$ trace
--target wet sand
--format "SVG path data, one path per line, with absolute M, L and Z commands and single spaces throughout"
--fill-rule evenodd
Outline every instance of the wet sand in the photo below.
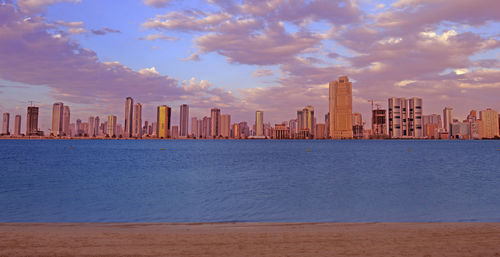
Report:
M 187 224 L 181 223 L 32 223 L 0 223 L 0 256 L 385 256 L 500 256 L 500 223 L 219 223 Z

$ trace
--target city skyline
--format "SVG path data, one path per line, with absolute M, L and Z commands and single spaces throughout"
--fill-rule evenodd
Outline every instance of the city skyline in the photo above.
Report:
M 324 124 L 316 119 L 314 107 L 310 105 L 298 110 L 296 118 L 273 124 L 264 121 L 264 112 L 260 110 L 255 111 L 255 123 L 250 129 L 245 121 L 231 124 L 231 114 L 221 114 L 221 108 L 211 108 L 209 117 L 205 116 L 201 119 L 193 116 L 189 127 L 189 104 L 179 105 L 180 113 L 179 125 L 172 124 L 172 108 L 166 105 L 157 106 L 156 120 L 149 125 L 148 121 L 142 121 L 142 103 L 134 103 L 133 97 L 126 97 L 124 126 L 118 123 L 116 115 L 108 115 L 108 120 L 100 125 L 99 117 L 89 116 L 87 124 L 78 118 L 71 124 L 70 107 L 61 102 L 54 103 L 52 113 L 52 127 L 47 134 L 52 137 L 79 137 L 148 138 L 172 139 L 187 138 L 225 139 L 233 138 L 309 139 L 400 139 L 404 138 L 423 139 L 471 139 L 500 138 L 500 116 L 498 111 L 490 108 L 479 110 L 479 118 L 476 110 L 472 110 L 462 122 L 453 115 L 453 108 L 444 106 L 442 120 L 440 114 L 425 114 L 424 109 L 424 102 L 422 98 L 416 97 L 407 98 L 401 97 L 388 97 L 387 110 L 383 109 L 372 100 L 372 124 L 366 124 L 361 113 L 352 111 L 352 97 L 353 85 L 348 76 L 341 76 L 329 83 L 328 96 L 329 111 L 324 117 Z M 10 135 L 10 113 L 3 113 L 2 135 Z M 38 107 L 30 106 L 27 109 L 27 127 L 31 127 L 30 123 L 38 123 L 38 112 L 34 118 L 30 117 L 33 109 L 38 111 Z M 21 115 L 16 115 L 14 136 L 21 135 Z M 27 136 L 33 136 L 28 131 L 35 130 L 35 135 L 43 135 L 43 131 L 33 128 L 27 129 Z
M 369 119 L 371 98 L 386 106 L 387 92 L 395 96 L 424 98 L 427 102 L 426 109 L 431 113 L 440 113 L 443 106 L 453 106 L 455 115 L 463 117 L 472 109 L 499 108 L 500 87 L 498 15 L 495 11 L 500 3 L 492 0 L 471 1 L 378 1 L 296 1 L 292 4 L 279 0 L 256 4 L 251 1 L 207 1 L 197 0 L 186 3 L 175 1 L 132 1 L 126 2 L 85 0 L 79 1 L 11 1 L 1 0 L 0 7 L 2 29 L 0 33 L 0 111 L 23 115 L 26 105 L 31 101 L 40 108 L 40 129 L 45 130 L 52 128 L 48 113 L 56 101 L 73 107 L 72 116 L 83 117 L 88 113 L 105 118 L 108 110 L 121 109 L 115 115 L 123 117 L 123 99 L 129 95 L 143 104 L 143 120 L 154 120 L 156 106 L 166 103 L 172 106 L 189 103 L 191 115 L 201 117 L 206 109 L 219 108 L 232 115 L 230 120 L 237 122 L 252 120 L 256 109 L 263 110 L 271 123 L 279 123 L 288 110 L 313 105 L 317 114 L 328 112 L 328 103 L 317 100 L 326 97 L 323 93 L 331 79 L 346 74 L 357 85 L 353 93 L 353 112 L 358 112 Z M 172 123 L 179 124 L 179 110 L 175 107 L 172 111 Z M 114 13 L 93 11 L 113 9 Z M 127 13 L 127 20 L 123 19 L 121 13 Z M 226 47 L 229 41 L 234 47 Z

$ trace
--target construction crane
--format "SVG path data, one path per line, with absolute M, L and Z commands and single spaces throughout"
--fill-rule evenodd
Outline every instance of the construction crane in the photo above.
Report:
M 371 103 L 371 109 L 373 112 L 374 108 L 374 104 L 377 108 L 377 110 L 380 109 L 381 105 L 379 104 L 374 103 L 377 102 L 382 102 L 382 101 L 370 99 L 370 100 L 367 101 Z

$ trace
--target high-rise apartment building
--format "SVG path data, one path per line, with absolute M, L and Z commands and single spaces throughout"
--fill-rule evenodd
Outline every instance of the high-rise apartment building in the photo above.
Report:
M 203 121 L 201 118 L 199 121 L 198 119 L 196 124 L 197 128 L 197 138 L 202 138 L 203 125 Z
M 126 137 L 130 137 L 132 136 L 133 120 L 133 98 L 131 97 L 127 97 L 125 103 L 125 111 L 124 130 L 124 136 Z
M 329 83 L 329 107 L 330 119 L 329 117 L 330 125 L 330 129 L 329 134 L 332 139 L 353 139 L 352 122 L 352 84 L 349 80 L 347 76 L 342 76 L 337 80 Z
M 180 117 L 179 132 L 179 136 L 182 137 L 186 137 L 188 136 L 189 118 L 189 106 L 186 104 L 182 104 L 180 107 Z
M 232 124 L 231 129 L 231 138 L 237 139 L 241 137 L 240 136 L 241 132 L 240 134 L 239 124 L 235 123 L 236 124 Z
M 100 120 L 98 116 L 97 115 L 94 119 L 94 127 L 93 125 L 94 131 L 90 134 L 92 134 L 92 136 L 96 137 L 100 135 L 99 131 L 100 125 Z
M 211 111 L 211 132 L 210 136 L 213 138 L 218 138 L 221 134 L 221 112 L 219 108 L 212 108 Z
M 202 133 L 202 138 L 210 138 L 212 133 L 211 130 L 211 118 L 209 117 L 204 117 L 202 120 L 202 128 L 201 135 Z
M 290 138 L 294 138 L 298 132 L 297 119 L 293 119 L 289 121 L 289 127 L 290 133 L 289 131 Z
M 199 138 L 200 136 L 200 132 L 198 128 L 198 121 L 197 117 L 192 117 L 191 120 L 191 136 L 195 138 Z
M 314 125 L 315 121 L 314 114 L 314 107 L 313 107 L 309 105 L 302 109 L 297 111 L 298 131 L 303 131 L 308 133 L 305 133 L 310 135 L 310 136 L 314 135 Z
M 112 137 L 116 137 L 118 136 L 117 125 L 117 117 L 113 115 L 109 115 L 108 117 L 107 126 L 107 136 Z
M 63 103 L 59 102 L 53 104 L 52 119 L 52 125 L 51 134 L 54 136 L 62 136 L 63 134 L 63 117 L 64 107 Z
M 224 114 L 222 115 L 221 116 L 221 133 L 220 133 L 223 138 L 229 138 L 231 129 L 230 127 L 231 123 L 231 116 L 228 114 Z
M 22 120 L 21 115 L 17 115 L 15 116 L 14 131 L 14 135 L 17 136 L 21 135 L 21 121 L 22 123 L 21 118 Z
M 157 107 L 157 137 L 162 138 L 168 138 L 169 136 L 171 116 L 171 108 L 165 105 L 163 105 Z
M 88 137 L 95 137 L 95 117 L 91 116 L 90 118 L 89 116 L 88 123 Z
M 172 129 L 171 138 L 174 139 L 178 139 L 179 137 L 179 127 L 177 126 L 172 126 L 172 127 L 171 131 Z
M 8 113 L 3 113 L 3 121 L 2 134 L 5 135 L 10 135 L 9 126 L 10 118 L 10 114 Z
M 443 129 L 451 135 L 451 125 L 453 121 L 453 108 L 447 107 L 445 107 L 443 111 Z
M 38 135 L 40 134 L 38 130 L 38 123 L 39 107 L 31 106 L 30 105 L 27 109 L 27 119 L 26 132 L 26 136 Z
M 326 125 L 322 123 L 317 123 L 319 124 L 315 124 L 315 128 L 314 139 L 325 139 L 326 133 Z
M 70 114 L 70 110 L 69 106 L 65 105 L 63 107 L 63 116 L 62 127 L 62 131 L 65 136 L 69 136 L 70 134 L 70 120 L 71 116 Z
M 414 138 L 422 138 L 424 137 L 423 124 L 422 115 L 423 117 L 423 102 L 422 98 L 413 97 L 409 99 L 408 100 L 408 108 L 409 106 L 408 115 L 408 133 L 409 137 Z
M 264 120 L 263 115 L 264 115 L 263 111 L 259 110 L 256 111 L 255 126 L 255 131 L 256 131 L 255 135 L 258 136 L 264 136 Z
M 422 119 L 423 109 L 423 102 L 421 98 L 416 98 L 416 97 L 408 99 L 402 98 L 393 98 L 388 99 L 389 112 L 388 116 L 389 124 L 389 136 L 392 138 L 423 138 L 423 123 Z
M 132 132 L 132 136 L 134 137 L 141 138 L 143 133 L 142 120 L 142 106 L 140 103 L 136 103 L 133 108 L 133 117 Z
M 498 116 L 499 116 L 498 112 L 489 108 L 488 109 L 481 111 L 480 112 L 479 130 L 479 134 L 480 138 L 492 138 L 499 137 L 499 123 Z

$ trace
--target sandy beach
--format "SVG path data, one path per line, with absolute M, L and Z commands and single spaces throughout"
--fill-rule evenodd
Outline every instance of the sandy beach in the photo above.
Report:
M 71 223 L 1 223 L 0 228 L 0 256 L 500 256 L 500 223 L 219 223 L 188 224 L 182 223 Z

